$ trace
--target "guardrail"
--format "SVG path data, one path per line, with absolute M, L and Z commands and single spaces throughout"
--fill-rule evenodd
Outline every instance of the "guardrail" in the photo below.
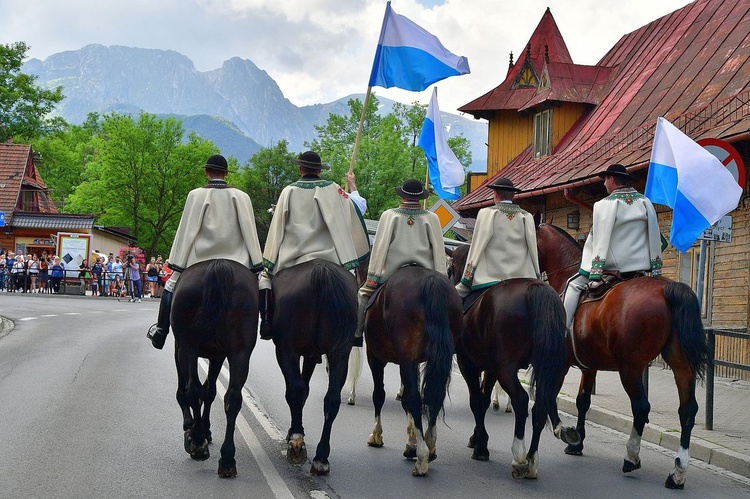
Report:
M 713 430 L 714 392 L 714 387 L 715 367 L 718 366 L 745 371 L 750 371 L 750 365 L 728 361 L 715 359 L 716 341 L 716 336 L 720 336 L 744 340 L 748 342 L 748 347 L 739 351 L 746 351 L 750 350 L 750 335 L 747 331 L 747 328 L 707 328 L 706 330 L 710 359 L 707 369 L 706 376 L 706 408 L 705 429 L 709 430 Z

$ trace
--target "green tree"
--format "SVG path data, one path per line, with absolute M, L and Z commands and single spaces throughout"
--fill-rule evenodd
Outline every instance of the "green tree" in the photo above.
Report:
M 276 145 L 269 148 L 263 148 L 251 157 L 247 166 L 236 173 L 229 174 L 228 182 L 249 193 L 252 201 L 256 219 L 256 224 L 260 240 L 262 244 L 266 239 L 272 215 L 270 211 L 277 201 L 283 188 L 299 178 L 298 167 L 290 161 L 297 156 L 288 150 L 288 144 L 287 140 L 281 140 Z
M 39 87 L 34 84 L 37 77 L 21 73 L 21 67 L 28 47 L 23 41 L 9 44 L 0 44 L 0 143 L 12 138 L 28 140 L 45 134 L 62 127 L 65 122 L 61 119 L 48 117 L 54 106 L 64 98 L 61 87 L 50 90 Z
M 77 186 L 65 208 L 70 211 L 91 213 L 97 215 L 97 222 L 103 225 L 130 227 L 139 244 L 148 254 L 167 253 L 172 242 L 188 192 L 206 182 L 202 167 L 207 157 L 217 152 L 216 147 L 210 142 L 191 133 L 183 143 L 184 131 L 180 122 L 173 118 L 161 119 L 143 112 L 137 119 L 127 115 L 108 114 L 101 123 L 101 133 L 94 139 L 96 154 L 86 165 L 83 182 Z

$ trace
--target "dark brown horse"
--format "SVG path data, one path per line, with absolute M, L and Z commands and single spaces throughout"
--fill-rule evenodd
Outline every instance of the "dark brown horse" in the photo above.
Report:
M 178 377 L 177 400 L 182 410 L 185 449 L 195 461 L 209 459 L 208 444 L 211 440 L 210 421 L 210 407 L 216 396 L 216 381 L 225 359 L 228 359 L 230 377 L 225 399 L 225 409 L 227 420 L 225 438 L 221 448 L 218 473 L 221 477 L 236 477 L 234 434 L 236 419 L 242 404 L 242 388 L 248 376 L 249 359 L 256 343 L 258 320 L 258 286 L 256 276 L 241 264 L 228 260 L 211 260 L 192 265 L 182 273 L 174 293 L 171 315 L 171 323 L 175 339 L 175 355 Z M 209 372 L 204 384 L 199 381 L 198 357 L 209 359 Z
M 581 455 L 585 433 L 585 415 L 590 406 L 597 370 L 618 371 L 622 384 L 630 399 L 634 419 L 622 472 L 629 472 L 641 467 L 639 455 L 641 437 L 651 408 L 642 381 L 643 370 L 660 354 L 673 371 L 679 397 L 679 416 L 681 428 L 680 446 L 673 471 L 668 476 L 665 485 L 669 488 L 683 488 L 688 465 L 690 436 L 698 409 L 695 393 L 696 378 L 703 376 L 708 359 L 708 354 L 697 297 L 687 285 L 664 278 L 643 277 L 630 280 L 616 286 L 602 300 L 582 304 L 576 312 L 569 350 L 568 363 L 581 367 L 582 375 L 576 404 L 579 412 L 577 428 L 582 438 L 580 445 L 569 445 L 565 453 Z M 581 259 L 581 247 L 566 233 L 553 225 L 541 224 L 537 231 L 540 265 L 546 272 L 550 283 L 558 292 L 562 292 L 566 282 L 577 270 Z
M 321 476 L 329 473 L 330 440 L 332 425 L 339 411 L 342 389 L 347 371 L 348 357 L 353 343 L 357 320 L 357 287 L 356 278 L 337 264 L 317 259 L 280 270 L 273 280 L 275 307 L 273 322 L 273 331 L 277 360 L 285 379 L 286 389 L 286 398 L 291 414 L 291 424 L 287 436 L 287 457 L 293 464 L 302 464 L 307 457 L 302 420 L 303 410 L 309 391 L 309 383 L 315 368 L 325 354 L 328 362 L 329 383 L 327 392 L 324 398 L 324 413 L 325 419 L 322 434 L 310 472 Z M 300 371 L 300 359 L 304 360 Z
M 472 459 L 489 460 L 488 437 L 484 420 L 494 384 L 497 380 L 510 397 L 515 417 L 512 475 L 516 478 L 536 478 L 538 465 L 537 455 L 539 440 L 549 413 L 555 435 L 567 443 L 579 441 L 579 437 L 572 428 L 563 428 L 556 410 L 556 397 L 566 371 L 565 314 L 560 298 L 549 285 L 537 279 L 519 278 L 505 280 L 490 287 L 464 315 L 464 330 L 460 341 L 456 343 L 457 360 L 470 394 L 470 406 L 475 419 L 475 429 L 469 443 L 474 449 Z M 532 412 L 532 439 L 527 453 L 524 441 L 529 399 L 517 376 L 518 370 L 528 368 L 533 367 L 530 386 L 535 389 L 535 402 Z M 455 284 L 459 281 L 464 269 L 469 247 L 465 246 L 454 249 L 450 274 Z
M 399 365 L 404 392 L 401 400 L 402 406 L 407 415 L 407 429 L 408 439 L 403 456 L 417 459 L 412 474 L 416 476 L 427 476 L 430 461 L 436 458 L 436 423 L 446 395 L 451 373 L 455 339 L 461 335 L 462 315 L 460 300 L 451 283 L 445 276 L 433 270 L 415 266 L 406 266 L 396 271 L 388 280 L 365 315 L 367 355 L 374 382 L 373 401 L 375 409 L 375 424 L 367 444 L 374 447 L 383 447 L 381 412 L 385 400 L 384 369 L 388 362 Z M 424 362 L 421 385 L 419 367 Z M 427 431 L 423 429 L 423 414 L 427 422 Z

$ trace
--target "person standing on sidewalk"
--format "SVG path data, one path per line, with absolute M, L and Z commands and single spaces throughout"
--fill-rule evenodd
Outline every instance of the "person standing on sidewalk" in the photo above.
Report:
M 163 348 L 170 326 L 170 314 L 173 292 L 181 272 L 191 265 L 204 261 L 223 258 L 239 262 L 255 273 L 262 271 L 262 258 L 252 202 L 246 193 L 227 184 L 226 177 L 229 172 L 227 160 L 219 154 L 210 156 L 203 168 L 209 180 L 206 186 L 192 190 L 188 195 L 183 212 L 168 259 L 169 267 L 173 271 L 166 283 L 160 304 L 157 322 L 149 330 L 147 335 L 156 349 Z
M 131 282 L 131 293 L 129 302 L 134 302 L 137 300 L 140 304 L 142 296 L 142 283 L 140 273 L 140 265 L 133 255 L 128 255 L 125 266 L 125 272 L 127 272 L 127 276 Z

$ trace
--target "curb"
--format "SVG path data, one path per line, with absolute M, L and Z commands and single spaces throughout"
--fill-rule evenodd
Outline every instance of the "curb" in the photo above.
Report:
M 692 437 L 690 441 L 690 457 L 745 477 L 750 479 L 750 457 L 696 437 Z M 587 420 L 629 435 L 632 427 L 632 417 L 599 407 L 592 404 L 587 413 Z M 649 422 L 644 429 L 642 439 L 656 445 L 677 452 L 679 445 L 679 433 L 667 430 Z M 561 395 L 557 397 L 558 409 L 572 416 L 577 418 L 577 411 L 575 399 Z

